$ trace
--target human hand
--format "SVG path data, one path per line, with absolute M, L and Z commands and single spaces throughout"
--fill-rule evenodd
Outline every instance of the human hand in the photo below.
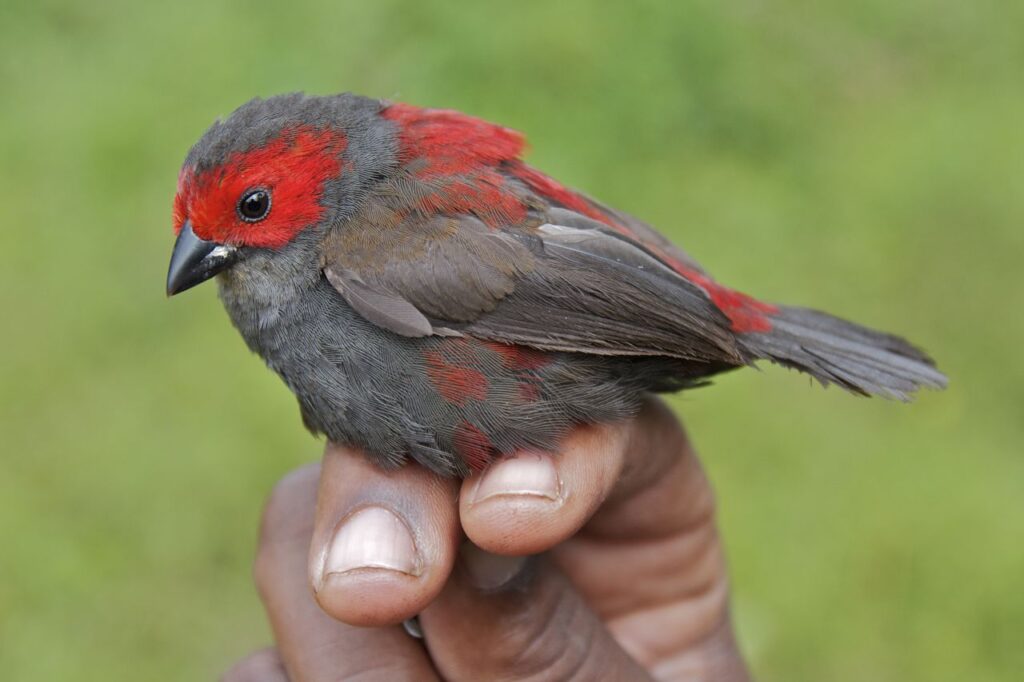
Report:
M 360 679 L 470 680 L 652 679 L 749 680 L 735 643 L 728 613 L 728 588 L 722 549 L 714 524 L 713 492 L 678 422 L 662 403 L 652 400 L 636 418 L 621 424 L 578 427 L 564 441 L 557 456 L 525 452 L 465 481 L 440 479 L 418 466 L 383 472 L 354 451 L 329 444 L 322 463 L 294 471 L 277 486 L 267 506 L 255 568 L 256 580 L 278 644 L 242 660 L 224 678 L 230 682 Z M 399 623 L 418 614 L 424 641 L 409 637 Z

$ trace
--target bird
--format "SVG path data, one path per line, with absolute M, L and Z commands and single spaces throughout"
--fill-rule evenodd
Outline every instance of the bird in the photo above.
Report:
M 695 260 L 647 224 L 561 183 L 524 162 L 525 137 L 517 131 L 453 110 L 426 108 L 346 93 L 326 96 L 291 93 L 251 100 L 211 126 L 188 152 L 179 174 L 173 205 L 174 246 L 165 285 L 169 297 L 216 276 L 222 304 L 246 343 L 295 393 L 306 428 L 334 442 L 358 448 L 378 466 L 391 469 L 413 461 L 445 477 L 467 477 L 524 448 L 552 451 L 573 426 L 626 419 L 637 412 L 648 394 L 704 386 L 713 375 L 767 360 L 860 395 L 907 400 L 920 388 L 943 389 L 948 381 L 929 356 L 905 340 L 812 309 L 765 302 L 717 283 Z

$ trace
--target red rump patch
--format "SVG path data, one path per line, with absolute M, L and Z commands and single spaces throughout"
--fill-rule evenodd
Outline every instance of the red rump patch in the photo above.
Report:
M 468 364 L 473 360 L 466 341 L 459 339 L 445 340 L 445 350 L 430 350 L 423 353 L 427 366 L 427 374 L 434 387 L 445 400 L 459 407 L 463 407 L 469 399 L 481 401 L 486 399 L 489 383 L 485 375 Z
M 473 471 L 478 472 L 484 469 L 497 452 L 487 435 L 475 426 L 467 421 L 462 421 L 456 428 L 453 439 L 455 452 Z
M 760 301 L 750 296 L 723 286 L 704 275 L 693 270 L 677 260 L 669 258 L 667 262 L 681 275 L 706 291 L 714 304 L 730 319 L 732 330 L 738 333 L 769 332 L 773 326 L 766 315 L 779 312 L 777 306 Z
M 301 126 L 285 130 L 261 147 L 234 153 L 220 166 L 197 175 L 189 168 L 182 169 L 173 211 L 175 233 L 179 232 L 186 218 L 191 220 L 195 232 L 200 238 L 225 244 L 277 248 L 285 245 L 303 229 L 320 221 L 326 211 L 320 200 L 324 185 L 328 180 L 340 176 L 342 169 L 341 156 L 347 145 L 347 138 L 340 131 Z M 245 222 L 237 215 L 236 206 L 246 190 L 263 187 L 271 193 L 271 207 L 268 216 L 260 222 Z

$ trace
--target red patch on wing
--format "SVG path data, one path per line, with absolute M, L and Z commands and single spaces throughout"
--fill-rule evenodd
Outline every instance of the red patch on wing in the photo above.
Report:
M 347 139 L 342 132 L 302 126 L 285 130 L 262 147 L 231 154 L 221 166 L 197 175 L 188 167 L 181 172 L 174 204 L 174 225 L 176 234 L 186 219 L 191 220 L 194 231 L 200 238 L 225 244 L 278 248 L 288 243 L 303 229 L 320 221 L 326 210 L 320 201 L 324 185 L 329 179 L 339 176 L 342 170 L 341 155 L 347 147 Z M 271 192 L 271 207 L 268 216 L 259 222 L 245 222 L 238 215 L 236 209 L 239 200 L 246 190 L 263 187 Z
M 425 213 L 472 213 L 492 227 L 518 223 L 525 219 L 527 210 L 521 199 L 507 187 L 506 177 L 497 169 L 503 162 L 515 160 L 522 152 L 526 142 L 519 132 L 455 111 L 428 109 L 398 103 L 388 106 L 381 115 L 397 125 L 399 140 L 399 161 L 408 167 L 416 178 L 435 188 L 419 202 L 418 208 Z
M 439 394 L 447 401 L 462 408 L 469 399 L 481 401 L 486 399 L 489 383 L 485 375 L 480 371 L 468 366 L 469 354 L 464 352 L 457 352 L 455 357 L 441 350 L 430 350 L 423 353 L 426 362 L 428 377 Z M 449 351 L 457 351 L 461 345 L 463 351 L 467 350 L 464 341 L 452 339 L 444 341 Z
M 526 208 L 518 197 L 504 188 L 505 179 L 494 169 L 484 169 L 439 185 L 417 203 L 417 208 L 427 214 L 474 214 L 490 227 L 497 227 L 517 224 L 526 218 Z
M 399 126 L 399 161 L 410 167 L 417 178 L 426 181 L 454 179 L 450 184 L 440 186 L 420 202 L 419 208 L 425 212 L 474 213 L 491 227 L 520 222 L 525 219 L 527 210 L 521 198 L 508 188 L 504 169 L 540 197 L 611 226 L 627 235 L 631 232 L 589 201 L 548 176 L 526 165 L 520 158 L 525 148 L 525 140 L 521 133 L 456 111 L 427 109 L 396 103 L 385 109 L 381 115 Z
M 417 173 L 424 178 L 458 175 L 476 170 L 482 166 L 497 166 L 500 162 L 514 159 L 520 156 L 525 146 L 525 141 L 521 133 L 453 110 L 426 109 L 395 102 L 381 113 L 384 118 L 398 124 L 400 145 L 399 159 L 404 165 L 415 162 L 427 164 Z
M 437 188 L 420 201 L 419 209 L 429 213 L 473 213 L 492 226 L 520 222 L 526 217 L 526 208 L 521 199 L 506 187 L 501 166 L 539 197 L 598 221 L 631 238 L 637 238 L 633 232 L 584 197 L 541 172 L 527 165 L 520 158 L 526 145 L 521 133 L 456 111 L 424 109 L 405 104 L 391 104 L 381 115 L 399 126 L 399 160 L 410 167 L 417 178 L 438 183 Z M 645 245 L 681 275 L 706 291 L 714 304 L 729 317 L 733 330 L 739 333 L 764 332 L 771 330 L 771 323 L 766 315 L 778 312 L 776 307 L 720 285 L 665 254 L 657 246 Z M 506 357 L 507 366 L 515 367 L 517 350 L 506 351 L 494 344 L 493 348 Z
M 491 460 L 497 453 L 489 438 L 482 431 L 472 424 L 463 420 L 456 428 L 453 439 L 455 452 L 472 470 L 478 472 L 484 469 Z
M 574 192 L 557 181 L 541 172 L 521 162 L 516 162 L 511 165 L 511 173 L 537 194 L 566 208 L 603 223 L 626 235 L 632 235 L 631 231 L 625 226 L 618 223 L 582 196 Z

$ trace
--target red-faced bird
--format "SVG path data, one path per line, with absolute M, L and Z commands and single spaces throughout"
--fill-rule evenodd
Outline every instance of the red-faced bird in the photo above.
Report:
M 383 467 L 412 460 L 441 474 L 463 476 L 521 448 L 551 449 L 572 425 L 622 419 L 637 411 L 646 392 L 673 391 L 706 383 L 711 375 L 766 359 L 859 394 L 905 399 L 919 387 L 942 388 L 947 381 L 928 356 L 904 340 L 809 309 L 766 303 L 716 283 L 699 264 L 644 223 L 565 186 L 523 162 L 524 139 L 518 132 L 454 111 L 422 108 L 346 94 L 322 97 L 291 94 L 247 102 L 225 120 L 214 123 L 189 152 L 180 173 L 173 213 L 177 236 L 167 279 L 167 294 L 176 294 L 216 275 L 225 309 L 250 348 L 261 356 L 297 396 L 306 427 L 339 443 L 356 446 Z

